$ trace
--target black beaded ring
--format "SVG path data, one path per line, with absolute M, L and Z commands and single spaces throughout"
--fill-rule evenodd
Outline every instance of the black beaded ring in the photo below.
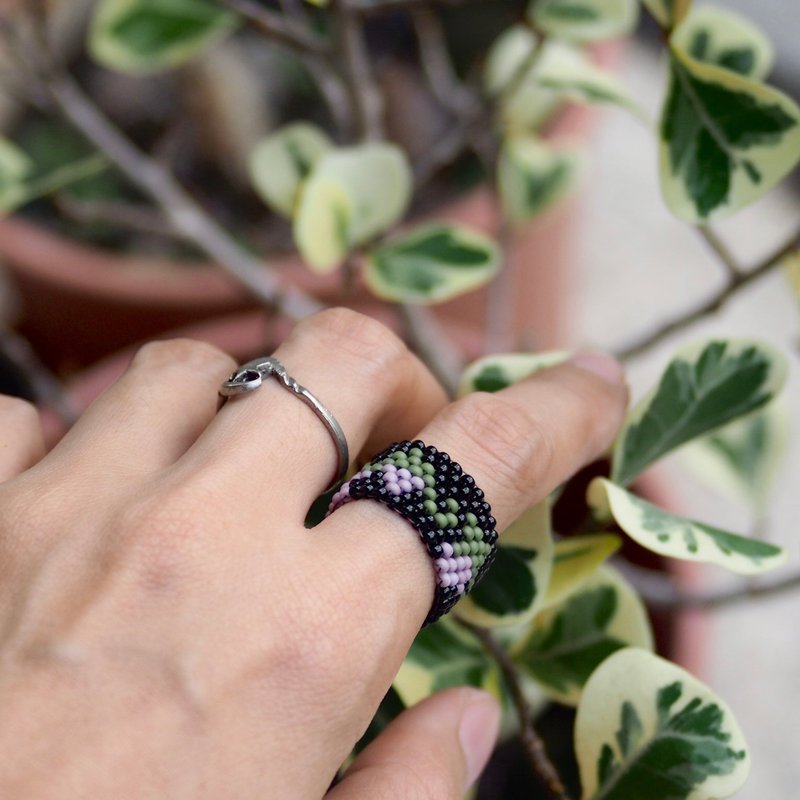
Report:
M 357 499 L 370 498 L 381 502 L 403 517 L 415 527 L 433 562 L 436 582 L 435 598 L 424 624 L 431 624 L 452 608 L 483 576 L 495 557 L 497 534 L 490 506 L 474 479 L 446 454 L 420 441 L 405 441 L 392 445 L 376 455 L 333 495 L 328 511 L 328 515 L 346 503 Z

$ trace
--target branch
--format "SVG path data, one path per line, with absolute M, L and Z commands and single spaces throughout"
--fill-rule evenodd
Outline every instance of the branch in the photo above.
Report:
M 553 764 L 548 757 L 544 744 L 535 729 L 529 705 L 522 689 L 515 666 L 506 652 L 489 630 L 469 623 L 461 619 L 457 619 L 458 623 L 472 633 L 496 662 L 502 672 L 519 720 L 521 737 L 529 764 L 534 773 L 547 789 L 554 800 L 571 800 Z
M 720 309 L 726 302 L 744 288 L 778 267 L 782 262 L 800 243 L 800 231 L 797 231 L 793 236 L 754 268 L 746 272 L 740 272 L 730 278 L 723 288 L 703 303 L 661 326 L 651 333 L 632 343 L 617 353 L 617 358 L 624 361 L 640 355 L 671 335 L 689 326 Z
M 742 272 L 737 260 L 727 246 L 708 225 L 701 225 L 696 228 L 708 245 L 717 256 L 725 268 L 727 273 L 730 278 L 737 278 Z

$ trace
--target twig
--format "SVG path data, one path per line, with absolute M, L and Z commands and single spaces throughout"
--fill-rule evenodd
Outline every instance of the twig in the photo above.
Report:
M 515 666 L 506 652 L 490 632 L 486 629 L 458 619 L 458 623 L 471 632 L 495 661 L 502 672 L 519 720 L 521 738 L 529 765 L 547 789 L 554 800 L 571 800 L 557 771 L 548 756 L 543 742 L 535 730 L 529 705 L 522 689 Z
M 692 593 L 678 590 L 667 576 L 626 563 L 619 566 L 643 598 L 652 608 L 673 610 L 703 609 L 710 610 L 737 605 L 753 599 L 775 596 L 800 589 L 800 571 L 769 583 L 751 582 L 731 588 L 705 593 Z
M 674 333 L 687 327 L 720 309 L 728 300 L 744 288 L 765 275 L 781 264 L 784 259 L 795 249 L 800 241 L 800 230 L 754 268 L 731 277 L 723 288 L 701 304 L 663 325 L 617 352 L 617 357 L 622 360 L 628 360 L 642 354 Z
M 83 201 L 66 194 L 56 195 L 55 203 L 61 213 L 66 217 L 83 224 L 92 224 L 101 223 L 123 228 L 131 231 L 168 238 L 182 238 L 162 214 L 150 207 L 119 202 L 97 201 Z
M 494 0 L 352 0 L 351 4 L 353 8 L 363 15 L 377 15 L 423 7 L 428 7 L 432 5 L 451 6 L 461 6 L 471 4 L 492 2 Z
M 737 260 L 724 242 L 719 237 L 713 229 L 706 225 L 698 225 L 697 229 L 699 233 L 711 249 L 718 257 L 725 269 L 729 277 L 734 278 L 738 277 L 742 271 Z

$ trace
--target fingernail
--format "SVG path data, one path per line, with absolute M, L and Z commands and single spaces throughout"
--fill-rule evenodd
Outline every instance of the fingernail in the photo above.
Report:
M 468 702 L 462 714 L 459 729 L 459 737 L 467 768 L 466 788 L 473 784 L 484 768 L 495 746 L 500 725 L 500 710 L 497 701 L 489 694 L 476 689 L 466 690 L 476 698 Z
M 618 386 L 624 384 L 624 371 L 622 365 L 613 357 L 601 352 L 590 351 L 577 354 L 571 358 L 569 363 L 594 374 L 611 385 Z

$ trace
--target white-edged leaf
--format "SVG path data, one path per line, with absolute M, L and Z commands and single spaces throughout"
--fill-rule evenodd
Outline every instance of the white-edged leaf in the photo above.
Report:
M 97 61 L 108 68 L 131 74 L 149 74 L 178 66 L 191 60 L 215 42 L 232 31 L 237 24 L 237 17 L 212 0 L 100 0 L 93 17 L 89 37 L 89 50 Z
M 659 554 L 683 560 L 716 564 L 736 573 L 748 575 L 761 573 L 777 568 L 786 562 L 787 554 L 782 548 L 762 540 L 733 533 L 693 520 L 667 512 L 603 478 L 597 478 L 590 484 L 587 494 L 588 504 L 601 516 L 611 515 L 624 532 L 644 547 Z
M 783 262 L 784 273 L 789 283 L 789 285 L 796 299 L 800 302 L 800 249 L 796 249 L 785 258 Z
M 611 38 L 628 34 L 633 30 L 638 19 L 639 9 L 639 0 L 534 0 L 530 12 L 532 20 L 539 30 L 550 36 L 572 41 L 585 42 Z
M 12 211 L 25 196 L 24 182 L 32 169 L 32 163 L 26 154 L 10 141 L 0 136 L 0 214 Z
M 352 248 L 363 244 L 387 230 L 401 218 L 410 201 L 412 185 L 411 171 L 405 154 L 396 146 L 385 143 L 370 143 L 331 150 L 319 159 L 302 188 L 294 222 L 295 243 L 307 264 L 317 272 L 329 272 L 338 267 Z
M 316 126 L 302 122 L 286 125 L 260 142 L 253 151 L 250 160 L 250 174 L 253 185 L 263 200 L 276 212 L 291 217 L 294 213 L 301 185 L 311 172 L 317 161 L 334 146 L 326 133 Z
M 530 376 L 540 370 L 566 362 L 571 354 L 566 351 L 548 351 L 537 353 L 519 353 L 495 354 L 483 357 L 471 363 L 464 371 L 460 379 L 457 394 L 460 397 L 473 391 L 496 392 Z
M 487 627 L 511 626 L 524 623 L 533 618 L 542 605 L 549 581 L 553 560 L 553 542 L 550 525 L 550 510 L 548 501 L 544 500 L 529 510 L 505 530 L 499 542 L 495 559 L 485 576 L 456 607 L 455 614 L 474 624 Z
M 694 59 L 717 66 L 756 80 L 763 80 L 772 68 L 775 56 L 773 47 L 766 35 L 745 17 L 731 10 L 714 6 L 703 6 L 694 9 L 672 35 L 671 41 Z
M 727 425 L 713 433 L 692 442 L 685 447 L 681 454 L 682 462 L 692 474 L 707 485 L 720 491 L 733 501 L 745 500 L 761 515 L 766 509 L 772 487 L 786 453 L 790 430 L 788 409 L 777 400 L 763 409 Z
M 454 686 L 467 686 L 485 687 L 490 679 L 491 663 L 487 654 L 467 632 L 459 630 L 453 623 L 445 619 L 421 629 L 393 683 L 395 689 L 406 706 L 413 705 L 433 693 Z
M 562 602 L 541 613 L 533 622 L 528 633 L 513 648 L 512 657 L 539 685 L 552 698 L 567 705 L 576 705 L 586 682 L 602 661 L 621 648 L 633 646 L 652 650 L 653 636 L 645 609 L 637 594 L 617 572 L 608 567 L 601 567 L 581 587 Z
M 787 371 L 786 361 L 780 352 L 766 343 L 753 340 L 711 340 L 693 343 L 678 350 L 663 374 L 657 387 L 640 401 L 629 414 L 617 438 L 612 455 L 612 481 L 624 485 L 628 484 L 648 466 L 675 448 L 761 407 L 773 399 L 783 386 Z
M 663 798 L 674 800 L 721 800 L 734 794 L 746 780 L 750 765 L 745 740 L 731 711 L 710 689 L 681 668 L 644 650 L 627 647 L 604 661 L 587 682 L 578 709 L 575 725 L 575 750 L 579 766 L 583 800 L 641 800 Z
M 800 109 L 794 101 L 782 92 L 723 68 L 698 61 L 673 44 L 670 49 L 670 81 L 660 123 L 660 170 L 662 194 L 672 213 L 684 220 L 697 223 L 729 215 L 759 199 L 791 171 L 800 159 Z
M 671 30 L 683 20 L 690 11 L 692 4 L 692 0 L 642 0 L 643 4 L 650 12 L 660 25 L 667 30 Z
M 580 588 L 593 576 L 606 560 L 618 550 L 623 540 L 618 535 L 610 533 L 596 533 L 569 537 L 556 542 L 553 555 L 553 565 L 544 600 L 543 607 L 548 608 L 562 602 Z
M 553 206 L 566 196 L 575 185 L 583 164 L 582 153 L 576 149 L 558 147 L 532 136 L 518 136 L 505 139 L 498 162 L 498 187 L 505 216 L 510 222 L 517 224 L 525 222 Z
M 498 273 L 502 257 L 500 249 L 494 241 L 486 236 L 464 227 L 446 223 L 431 223 L 416 228 L 371 251 L 364 273 L 365 283 L 375 295 L 388 300 L 426 304 L 442 302 L 475 289 L 489 282 Z

